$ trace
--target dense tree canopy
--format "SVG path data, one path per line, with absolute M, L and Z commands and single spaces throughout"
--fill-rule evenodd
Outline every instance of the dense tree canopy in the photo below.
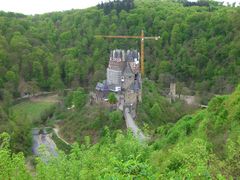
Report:
M 73 144 L 69 156 L 62 152 L 56 157 L 49 158 L 47 163 L 38 159 L 34 176 L 37 179 L 50 179 L 54 178 L 61 179 L 132 179 L 169 179 L 173 178 L 202 179 L 235 179 L 239 178 L 240 166 L 239 167 L 240 139 L 239 133 L 240 127 L 239 123 L 240 85 L 235 92 L 229 96 L 218 96 L 211 101 L 208 108 L 193 115 L 186 116 L 173 125 L 161 125 L 156 133 L 155 140 L 150 144 L 141 142 L 134 138 L 130 132 L 124 135 L 121 131 L 111 133 L 108 128 L 104 128 L 104 134 L 100 141 L 94 145 L 90 145 L 88 137 L 81 145 Z M 9 148 L 9 143 L 10 137 L 5 133 L 0 135 L 0 177 L 8 178 L 18 178 L 29 179 L 33 178 L 27 170 L 25 165 L 25 161 L 22 153 L 16 154 L 12 154 Z M 110 115 L 112 120 L 117 118 L 118 112 L 114 112 Z
M 201 95 L 205 97 L 232 92 L 240 80 L 240 7 L 224 6 L 213 1 L 200 1 L 193 3 L 183 0 L 160 1 L 156 0 L 129 0 L 117 1 L 105 3 L 88 9 L 49 13 L 41 15 L 27 16 L 20 14 L 0 12 L 0 132 L 7 131 L 11 133 L 11 137 L 5 133 L 0 136 L 0 179 L 16 179 L 20 177 L 24 179 L 51 179 L 55 177 L 59 179 L 95 179 L 167 179 L 183 177 L 183 179 L 225 179 L 237 179 L 240 175 L 239 163 L 240 159 L 239 123 L 240 115 L 240 87 L 231 96 L 217 96 L 209 103 L 209 107 L 192 115 L 185 116 L 176 122 L 184 113 L 184 106 L 178 101 L 172 104 L 160 95 L 169 87 L 170 82 L 177 82 L 178 87 L 177 91 L 182 94 L 186 87 L 192 90 L 191 93 Z M 104 107 L 85 105 L 87 101 L 86 90 L 92 90 L 98 81 L 105 79 L 110 50 L 115 48 L 130 49 L 139 49 L 139 40 L 123 40 L 95 38 L 98 34 L 117 35 L 139 35 L 142 29 L 147 36 L 160 35 L 160 41 L 145 41 L 146 73 L 143 85 L 143 103 L 139 104 L 137 115 L 140 124 L 148 123 L 154 131 L 150 132 L 152 143 L 140 143 L 129 133 L 124 134 L 120 131 L 111 132 L 103 126 L 107 125 L 112 129 L 123 129 L 123 118 L 118 110 L 111 112 Z M 32 127 L 32 119 L 15 117 L 10 110 L 14 99 L 30 92 L 34 93 L 38 91 L 61 91 L 66 88 L 70 88 L 75 90 L 67 96 L 65 106 L 75 105 L 75 110 L 60 109 L 56 116 L 63 119 L 62 127 L 70 130 L 61 133 L 70 141 L 77 141 L 83 144 L 73 146 L 70 155 L 60 152 L 58 156 L 48 160 L 47 164 L 39 160 L 36 164 L 36 168 L 33 178 L 26 168 L 23 154 L 18 151 L 28 152 L 31 140 L 29 133 Z M 94 139 L 84 138 L 85 133 L 93 135 Z M 80 85 L 84 89 L 77 89 Z M 92 140 L 95 144 L 91 145 Z
M 113 34 L 138 35 L 143 28 L 146 35 L 160 35 L 161 39 L 157 41 L 146 41 L 146 76 L 166 87 L 170 75 L 178 81 L 184 81 L 188 87 L 198 92 L 210 91 L 216 94 L 230 92 L 239 80 L 239 24 L 239 8 L 225 7 L 213 1 L 202 1 L 198 3 L 209 3 L 215 8 L 210 11 L 206 6 L 184 7 L 183 2 L 159 1 L 135 1 L 133 7 L 133 1 L 125 0 L 101 4 L 96 8 L 91 8 L 84 10 L 77 10 L 32 16 L 1 12 L 0 17 L 0 87 L 10 89 L 15 97 L 20 93 L 18 87 L 24 82 L 35 81 L 40 90 L 53 90 L 65 87 L 77 87 L 79 84 L 84 87 L 94 86 L 97 81 L 105 78 L 105 68 L 107 64 L 110 49 L 117 48 L 139 48 L 139 41 L 131 40 L 97 39 L 93 36 L 100 34 Z M 104 14 L 106 6 L 110 13 Z

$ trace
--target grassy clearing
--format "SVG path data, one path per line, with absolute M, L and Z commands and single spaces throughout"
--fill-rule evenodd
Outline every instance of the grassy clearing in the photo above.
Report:
M 12 107 L 12 111 L 15 117 L 26 117 L 32 121 L 32 122 L 36 122 L 40 120 L 45 120 L 50 113 L 53 112 L 53 111 L 56 104 L 56 101 L 48 101 L 49 97 L 44 97 L 46 98 L 42 98 L 41 97 L 42 101 L 38 100 L 32 100 L 20 103 Z

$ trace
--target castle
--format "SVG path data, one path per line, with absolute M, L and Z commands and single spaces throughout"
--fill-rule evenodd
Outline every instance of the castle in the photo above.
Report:
M 140 71 L 140 56 L 137 50 L 131 50 L 123 51 L 125 50 L 115 49 L 117 50 L 112 50 L 110 54 L 109 63 L 107 70 L 107 80 L 103 81 L 103 83 L 98 83 L 96 87 L 97 91 L 102 94 L 102 98 L 106 97 L 106 96 L 109 90 L 110 91 L 115 92 L 124 97 L 124 106 L 131 106 L 132 108 L 136 108 L 137 102 L 141 101 L 142 87 L 142 83 Z

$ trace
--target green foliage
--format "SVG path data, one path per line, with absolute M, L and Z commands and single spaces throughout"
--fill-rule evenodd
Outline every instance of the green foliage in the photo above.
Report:
M 134 143 L 125 139 L 120 136 L 121 141 L 117 140 L 115 142 L 120 145 L 115 147 L 117 152 L 121 153 L 121 161 L 114 162 L 115 171 L 110 173 L 109 164 L 104 166 L 104 171 L 100 171 L 101 177 L 122 177 L 123 173 L 125 177 L 142 177 L 143 174 L 148 174 L 148 177 L 156 177 L 163 179 L 178 178 L 178 177 L 194 179 L 195 178 L 205 179 L 231 177 L 235 178 L 239 176 L 238 150 L 239 148 L 239 130 L 240 128 L 237 117 L 224 113 L 229 110 L 235 109 L 239 104 L 238 100 L 240 95 L 238 88 L 231 96 L 218 96 L 211 101 L 208 108 L 193 115 L 184 117 L 174 124 L 167 124 L 159 127 L 156 135 L 156 139 L 151 147 L 147 152 L 150 157 L 144 155 L 144 158 L 147 157 L 149 163 L 140 164 L 133 159 L 129 160 L 128 157 L 133 157 L 137 154 L 142 154 L 138 152 L 138 146 L 134 148 Z M 109 148 L 110 139 L 105 137 L 102 142 L 106 144 Z M 95 168 L 99 168 L 95 159 L 94 166 L 89 165 L 88 167 Z M 155 91 L 154 86 L 148 86 L 153 93 Z M 224 119 L 224 124 L 218 122 L 220 118 Z M 104 144 L 99 144 L 98 148 L 103 148 Z M 146 173 L 140 168 L 147 169 Z M 105 136 L 110 133 L 104 132 Z M 156 107 L 159 105 L 152 105 Z
M 31 47 L 32 46 L 28 43 L 28 39 L 19 32 L 15 32 L 13 37 L 12 38 L 10 42 L 11 47 L 15 50 L 19 52 L 22 50 L 23 50 L 27 48 Z
M 117 103 L 117 99 L 114 93 L 109 93 L 108 96 L 108 100 L 110 104 L 116 104 Z
M 0 179 L 20 179 L 31 179 L 31 177 L 27 170 L 25 163 L 25 159 L 24 158 L 23 153 L 14 154 L 13 155 L 9 149 L 9 144 L 10 138 L 8 134 L 7 133 L 4 133 L 0 134 Z
M 139 104 L 137 114 L 138 112 L 138 119 L 143 125 L 143 123 L 147 123 L 152 127 L 150 128 L 156 129 L 159 125 L 163 125 L 167 123 L 171 123 L 175 122 L 180 118 L 186 114 L 194 111 L 194 107 L 189 106 L 183 102 L 179 101 L 173 102 L 172 104 L 164 97 L 160 95 L 161 92 L 153 81 L 145 80 L 144 79 L 143 86 L 143 99 L 142 103 Z
M 66 77 L 65 81 L 69 83 L 70 83 L 70 85 L 72 84 L 74 80 L 78 79 L 80 74 L 79 71 L 80 67 L 78 62 L 77 59 L 72 59 L 74 60 L 67 60 L 67 62 L 65 64 L 65 69 Z
M 0 123 L 1 125 L 5 123 L 3 122 L 7 120 L 7 116 L 3 108 L 2 107 L 1 105 L 0 108 L 0 121 L 3 123 Z
M 120 111 L 114 111 L 109 113 L 109 118 L 112 122 L 118 126 L 120 124 L 122 124 L 123 119 L 122 112 Z
M 187 145 L 185 143 L 181 143 L 177 144 L 174 148 L 170 149 L 166 154 L 166 152 L 162 152 L 154 153 L 152 159 L 153 157 L 153 161 L 157 163 L 156 165 L 160 172 L 160 178 L 162 179 L 177 178 L 182 177 L 180 178 L 194 179 L 199 178 L 206 179 L 210 179 L 210 172 L 208 166 L 208 162 L 210 158 L 210 155 L 207 149 L 207 147 L 206 142 L 200 139 L 194 139 L 193 142 L 192 142 Z
M 13 102 L 13 98 L 11 93 L 6 90 L 3 92 L 3 107 L 5 111 L 5 112 L 9 113 L 9 109 L 11 106 Z
M 33 77 L 36 81 L 37 82 L 39 87 L 43 87 L 42 86 L 44 79 L 43 68 L 41 64 L 39 63 L 41 62 L 35 61 L 37 62 L 33 62 L 33 70 L 32 74 L 33 73 L 32 75 Z
M 104 127 L 107 126 L 112 130 L 124 129 L 125 122 L 123 119 L 122 112 L 118 111 L 109 112 L 109 108 L 101 105 L 95 104 L 97 105 L 86 105 L 81 108 L 82 109 L 76 110 L 67 110 L 64 108 L 57 109 L 57 110 L 56 114 L 63 120 L 61 123 L 61 128 L 60 132 L 65 138 L 69 142 L 75 141 L 82 142 L 84 141 L 84 137 L 86 136 L 90 136 L 91 140 L 91 142 L 97 142 L 101 138 L 104 133 Z M 69 129 L 66 132 L 65 129 Z
M 156 120 L 157 122 L 161 117 L 161 115 L 162 111 L 158 103 L 155 103 L 150 110 L 150 114 L 151 118 Z
M 201 175 L 201 177 L 221 177 L 231 177 L 235 178 L 239 177 L 238 149 L 239 143 L 239 131 L 240 129 L 238 116 L 234 115 L 239 105 L 239 96 L 240 98 L 239 87 L 231 96 L 218 96 L 212 99 L 207 110 L 201 111 L 192 116 L 187 116 L 178 121 L 175 125 L 168 127 L 163 125 L 158 131 L 160 140 L 156 141 L 153 147 L 158 150 L 153 156 L 153 163 L 159 163 L 159 169 L 170 169 L 170 174 L 164 172 L 163 176 L 165 178 L 174 176 L 189 177 L 189 178 Z M 173 158 L 173 162 L 169 161 L 170 157 L 174 154 L 173 149 L 180 151 L 189 148 L 194 151 L 195 146 L 197 151 L 201 155 L 201 149 L 196 143 L 195 145 L 193 140 L 197 138 L 205 144 L 203 149 L 205 154 L 201 158 L 193 160 L 196 164 L 191 161 L 191 158 L 198 158 L 198 155 L 192 155 L 188 150 L 186 158 L 181 159 L 181 154 L 176 155 L 177 159 Z M 190 168 L 194 167 L 194 169 L 185 169 L 188 162 L 191 162 L 189 167 Z M 154 160 L 158 157 L 164 157 L 165 159 Z M 177 174 L 184 170 L 185 174 Z M 183 163 L 183 159 L 188 161 Z M 181 143 L 182 148 L 178 147 Z M 199 168 L 201 172 L 197 172 Z M 202 165 L 198 167 L 202 162 Z
M 24 118 L 26 115 L 26 118 L 30 120 L 34 123 L 38 123 L 42 121 L 40 120 L 45 118 L 42 116 L 48 116 L 52 113 L 51 112 L 53 108 L 54 110 L 55 102 L 47 101 L 47 99 L 48 97 L 45 98 L 44 97 L 42 103 L 40 100 L 39 102 L 29 101 L 23 102 L 13 106 L 11 109 L 12 111 L 14 116 L 17 117 Z M 44 100 L 44 99 L 46 99 L 45 103 Z
M 83 144 L 80 146 L 74 144 L 70 155 L 60 154 L 58 158 L 54 158 L 48 163 L 39 162 L 37 166 L 37 171 L 36 175 L 37 179 L 50 179 L 54 176 L 58 179 L 67 179 L 65 178 L 74 179 L 76 178 L 81 179 L 127 179 L 140 178 L 151 179 L 155 176 L 152 173 L 152 169 L 145 160 L 148 156 L 148 147 L 139 143 L 129 134 L 128 136 L 124 136 L 120 133 L 117 133 L 116 138 L 112 138 L 106 135 L 103 142 L 92 146 L 88 146 L 87 144 Z
M 73 105 L 74 105 L 76 109 L 77 107 L 77 110 L 81 110 L 84 105 L 86 104 L 87 100 L 87 95 L 83 89 L 82 88 L 78 88 L 78 89 L 69 93 L 68 94 L 66 98 L 65 99 L 65 106 L 70 107 Z
M 10 82 L 15 83 L 17 82 L 16 75 L 13 71 L 7 71 L 6 75 L 5 79 L 6 77 L 6 80 Z
M 83 124 L 88 129 L 96 127 L 96 130 L 103 129 L 102 137 L 98 143 L 91 145 L 90 137 L 82 139 L 82 145 L 73 145 L 71 152 L 67 155 L 59 151 L 58 157 L 51 158 L 47 164 L 39 160 L 37 164 L 35 179 L 52 179 L 53 176 L 59 179 L 73 179 L 77 177 L 85 179 L 106 179 L 110 178 L 123 179 L 161 179 L 182 178 L 193 179 L 197 178 L 202 179 L 211 179 L 239 178 L 239 154 L 240 144 L 239 131 L 240 129 L 238 116 L 232 116 L 231 113 L 235 114 L 239 105 L 240 92 L 238 87 L 233 94 L 228 96 L 217 96 L 210 102 L 208 108 L 190 116 L 186 116 L 174 124 L 167 124 L 159 127 L 154 141 L 152 145 L 139 142 L 129 133 L 123 135 L 120 131 L 111 134 L 109 130 L 103 127 L 109 117 L 109 126 L 116 119 L 120 119 L 120 112 L 114 111 L 109 114 L 99 109 L 95 117 L 99 117 L 99 120 L 95 120 L 89 123 L 92 118 L 89 112 L 94 113 L 93 106 L 86 106 L 79 112 L 65 114 L 67 118 L 65 123 L 75 123 L 75 127 L 80 131 L 70 130 L 77 134 L 84 131 Z M 23 154 L 11 155 L 9 148 L 9 136 L 3 133 L 1 141 L 0 152 L 1 171 L 0 175 L 3 177 L 15 177 L 16 174 L 24 179 L 30 179 L 31 177 L 25 168 L 24 159 Z M 18 138 L 22 139 L 27 137 L 28 128 L 24 132 L 15 129 L 20 126 L 29 127 L 25 117 L 25 121 L 14 119 L 16 125 L 11 126 L 15 133 L 12 134 L 13 140 Z M 155 91 L 154 86 L 149 86 L 152 92 Z M 224 119 L 224 124 L 217 122 L 221 119 Z M 153 106 L 158 108 L 159 105 L 154 104 Z M 79 117 L 84 117 L 83 121 Z M 76 121 L 71 120 L 76 117 Z M 65 126 L 64 129 L 70 129 Z M 24 143 L 24 147 L 28 146 Z
M 85 104 L 87 99 L 87 96 L 83 89 L 78 89 L 78 90 L 73 92 L 73 98 L 72 102 L 75 106 L 77 109 L 81 109 Z
M 235 179 L 239 178 L 240 174 L 239 156 L 240 142 L 239 132 L 240 128 L 238 116 L 232 116 L 231 113 L 236 113 L 236 109 L 239 105 L 240 92 L 238 87 L 233 94 L 228 96 L 217 96 L 210 102 L 208 108 L 195 114 L 186 116 L 182 118 L 175 124 L 168 124 L 160 126 L 156 133 L 152 144 L 148 144 L 136 140 L 130 132 L 124 134 L 119 130 L 112 133 L 104 125 L 113 123 L 113 120 L 120 118 L 120 112 L 114 111 L 109 114 L 103 111 L 102 107 L 96 110 L 94 106 L 84 106 L 81 111 L 69 113 L 65 112 L 65 117 L 68 117 L 64 123 L 64 129 L 70 129 L 66 127 L 68 123 L 75 123 L 76 129 L 70 130 L 76 134 L 80 134 L 83 138 L 83 131 L 95 128 L 98 129 L 103 129 L 102 138 L 97 143 L 92 145 L 89 136 L 81 140 L 81 145 L 74 144 L 70 153 L 67 155 L 62 152 L 56 157 L 49 158 L 48 163 L 43 162 L 39 159 L 36 166 L 35 179 L 52 179 L 53 176 L 59 179 L 73 179 L 77 177 L 79 179 L 146 179 L 175 179 L 179 178 L 192 179 Z M 9 150 L 8 135 L 4 134 L 0 136 L 5 138 L 0 147 L 0 163 L 3 163 L 0 175 L 8 177 L 16 172 L 16 166 L 20 177 L 27 177 L 30 175 L 25 171 L 24 160 L 22 154 L 12 156 Z M 93 112 L 97 113 L 98 120 L 90 121 Z M 17 136 L 21 138 L 21 133 L 25 136 L 24 132 L 20 132 Z M 20 120 L 18 127 L 24 121 Z M 225 123 L 218 123 L 223 119 Z M 152 85 L 151 91 L 155 91 Z M 15 157 L 19 157 L 16 163 Z M 11 166 L 3 166 L 7 164 L 11 164 Z M 158 105 L 154 105 L 158 110 Z M 86 129 L 82 128 L 85 124 Z M 67 137 L 68 133 L 63 135 Z
M 64 85 L 62 81 L 59 67 L 57 67 L 55 68 L 50 80 L 50 85 L 52 90 L 62 90 L 64 87 Z
M 99 4 L 96 6 L 100 9 L 103 9 L 105 14 L 109 14 L 114 12 L 114 14 L 117 13 L 119 13 L 124 10 L 124 11 L 128 11 L 134 8 L 134 1 L 132 0 L 122 0 L 124 1 L 116 0 L 118 1 L 107 2 Z
M 93 36 L 100 34 L 107 34 L 138 35 L 142 28 L 147 36 L 154 35 L 160 35 L 161 39 L 157 41 L 146 42 L 145 46 L 146 64 L 146 77 L 157 82 L 159 87 L 168 87 L 173 75 L 177 81 L 185 82 L 187 86 L 203 95 L 208 92 L 219 94 L 233 91 L 234 86 L 239 82 L 239 31 L 239 8 L 225 7 L 213 1 L 208 2 L 209 7 L 201 6 L 185 7 L 180 3 L 172 1 L 158 1 L 154 0 L 143 2 L 139 0 L 127 0 L 104 3 L 86 10 L 76 10 L 65 12 L 58 12 L 36 16 L 25 16 L 18 14 L 1 12 L 0 17 L 1 34 L 0 39 L 0 74 L 1 88 L 10 89 L 13 96 L 20 96 L 17 87 L 20 80 L 31 81 L 36 81 L 39 90 L 57 90 L 66 87 L 94 87 L 99 80 L 105 78 L 105 71 L 109 57 L 109 49 L 120 48 L 129 49 L 138 47 L 138 42 L 130 40 L 117 40 L 107 41 L 101 38 L 97 39 Z M 9 80 L 14 81 L 14 87 Z
M 22 152 L 26 155 L 31 154 L 32 138 L 32 128 L 41 124 L 41 125 L 45 124 L 48 117 L 52 115 L 54 111 L 56 106 L 54 101 L 53 100 L 52 102 L 50 97 L 40 97 L 39 101 L 26 101 L 15 105 L 10 108 L 9 113 L 10 111 L 9 117 L 4 117 L 8 119 L 4 121 L 6 127 L 3 127 L 4 130 L 8 132 L 11 136 L 11 148 L 12 148 L 14 152 Z
M 225 7 L 209 1 L 209 7 L 203 6 L 184 7 L 181 3 L 173 1 L 160 1 L 156 0 L 146 1 L 136 0 L 134 7 L 125 8 L 113 6 L 94 7 L 86 10 L 74 10 L 66 12 L 59 12 L 35 16 L 26 16 L 19 14 L 0 12 L 0 71 L 1 105 L 0 114 L 1 128 L 12 132 L 11 146 L 20 151 L 28 151 L 31 120 L 28 116 L 11 116 L 9 109 L 13 97 L 19 97 L 18 85 L 22 85 L 19 81 L 24 80 L 28 83 L 35 82 L 40 90 L 61 90 L 65 87 L 94 87 L 97 81 L 104 78 L 109 55 L 109 49 L 120 48 L 128 49 L 138 47 L 138 41 L 122 40 L 115 40 L 109 41 L 93 38 L 97 34 L 111 34 L 138 35 L 143 28 L 146 35 L 161 35 L 161 40 L 154 42 L 146 42 L 145 46 L 146 62 L 146 75 L 150 80 L 143 83 L 143 103 L 139 105 L 138 110 L 139 121 L 148 123 L 152 127 L 158 127 L 151 145 L 142 144 L 129 134 L 125 136 L 121 133 L 111 134 L 103 129 L 107 124 L 110 129 L 121 129 L 123 124 L 114 123 L 120 121 L 120 112 L 110 112 L 103 107 L 93 106 L 84 106 L 86 96 L 81 90 L 69 96 L 68 103 L 77 107 L 78 111 L 64 111 L 60 114 L 64 121 L 62 127 L 65 131 L 61 133 L 69 140 L 84 142 L 84 136 L 88 135 L 94 143 L 100 139 L 99 143 L 91 145 L 90 140 L 84 144 L 73 146 L 72 152 L 68 155 L 60 152 L 58 157 L 52 158 L 48 163 L 38 162 L 34 179 L 103 179 L 172 179 L 176 178 L 191 179 L 239 179 L 239 150 L 240 86 L 231 96 L 215 97 L 209 104 L 209 108 L 193 115 L 184 117 L 175 123 L 177 119 L 185 114 L 185 110 L 178 101 L 171 106 L 167 100 L 159 95 L 162 89 L 169 86 L 173 76 L 177 82 L 186 82 L 180 85 L 179 91 L 184 93 L 184 85 L 192 88 L 208 100 L 209 95 L 231 92 L 240 79 L 240 63 L 239 8 Z M 0 148 L 0 179 L 32 179 L 26 169 L 23 154 L 12 154 L 7 145 L 9 138 L 5 133 Z M 8 127 L 3 127 L 6 121 L 12 124 Z M 105 133 L 105 138 L 99 138 Z
M 239 174 L 240 166 L 240 137 L 239 135 L 235 141 L 234 141 L 230 139 L 228 140 L 227 145 L 227 170 L 228 174 L 230 174 L 234 177 L 240 177 L 240 172 Z
M 73 93 L 71 92 L 69 92 L 64 99 L 64 104 L 66 107 L 70 107 L 74 104 L 72 104 L 73 98 Z
M 165 60 L 163 61 L 161 61 L 159 67 L 159 72 L 162 73 L 166 73 L 170 72 L 172 67 L 171 68 L 171 63 L 169 61 Z
M 52 137 L 52 139 L 56 145 L 58 149 L 61 149 L 59 150 L 66 152 L 64 153 L 69 154 L 72 148 L 71 145 L 66 144 L 65 142 L 58 138 L 56 134 L 54 133 L 56 132 L 53 132 Z
M 25 155 L 30 154 L 31 154 L 32 136 L 31 129 L 32 131 L 32 124 L 31 120 L 26 117 L 28 116 L 18 116 L 14 117 L 13 115 L 10 120 L 11 137 L 11 148 L 14 149 L 14 152 L 24 152 Z
M 37 163 L 35 179 L 52 179 L 52 177 L 59 179 L 110 179 L 108 178 L 126 179 L 139 178 L 150 179 L 155 178 L 152 169 L 148 164 L 146 160 L 149 155 L 149 150 L 148 146 L 144 145 L 137 141 L 135 139 L 130 133 L 126 136 L 118 132 L 115 138 L 109 137 L 109 134 L 104 137 L 103 142 L 95 145 L 82 144 L 81 146 L 74 144 L 70 154 L 66 155 L 60 152 L 57 158 L 50 158 L 47 164 L 38 159 Z M 26 171 L 24 164 L 24 158 L 20 155 L 11 157 L 6 141 L 6 139 L 1 145 L 0 154 L 5 155 L 0 157 L 2 165 L 1 173 L 2 177 L 14 177 L 17 175 L 23 179 L 30 179 L 29 175 Z M 15 163 L 15 158 L 18 159 L 18 163 Z M 2 133 L 1 137 L 7 135 Z M 7 164 L 12 166 L 6 166 Z

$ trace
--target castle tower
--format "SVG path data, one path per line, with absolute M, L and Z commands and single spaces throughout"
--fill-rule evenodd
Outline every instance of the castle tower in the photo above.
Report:
M 139 101 L 140 103 L 142 99 L 142 81 L 140 71 L 140 56 L 137 50 L 129 50 L 125 51 L 123 50 L 117 49 L 110 52 L 109 65 L 107 69 L 107 84 L 109 85 L 109 89 L 112 91 L 122 91 L 125 97 L 126 103 L 127 104 L 135 104 Z
M 110 87 L 110 89 L 114 90 L 117 87 L 121 87 L 122 70 L 124 65 L 125 58 L 124 51 L 122 50 L 117 49 L 112 51 L 111 50 L 110 56 L 109 65 L 107 69 L 107 82 Z

